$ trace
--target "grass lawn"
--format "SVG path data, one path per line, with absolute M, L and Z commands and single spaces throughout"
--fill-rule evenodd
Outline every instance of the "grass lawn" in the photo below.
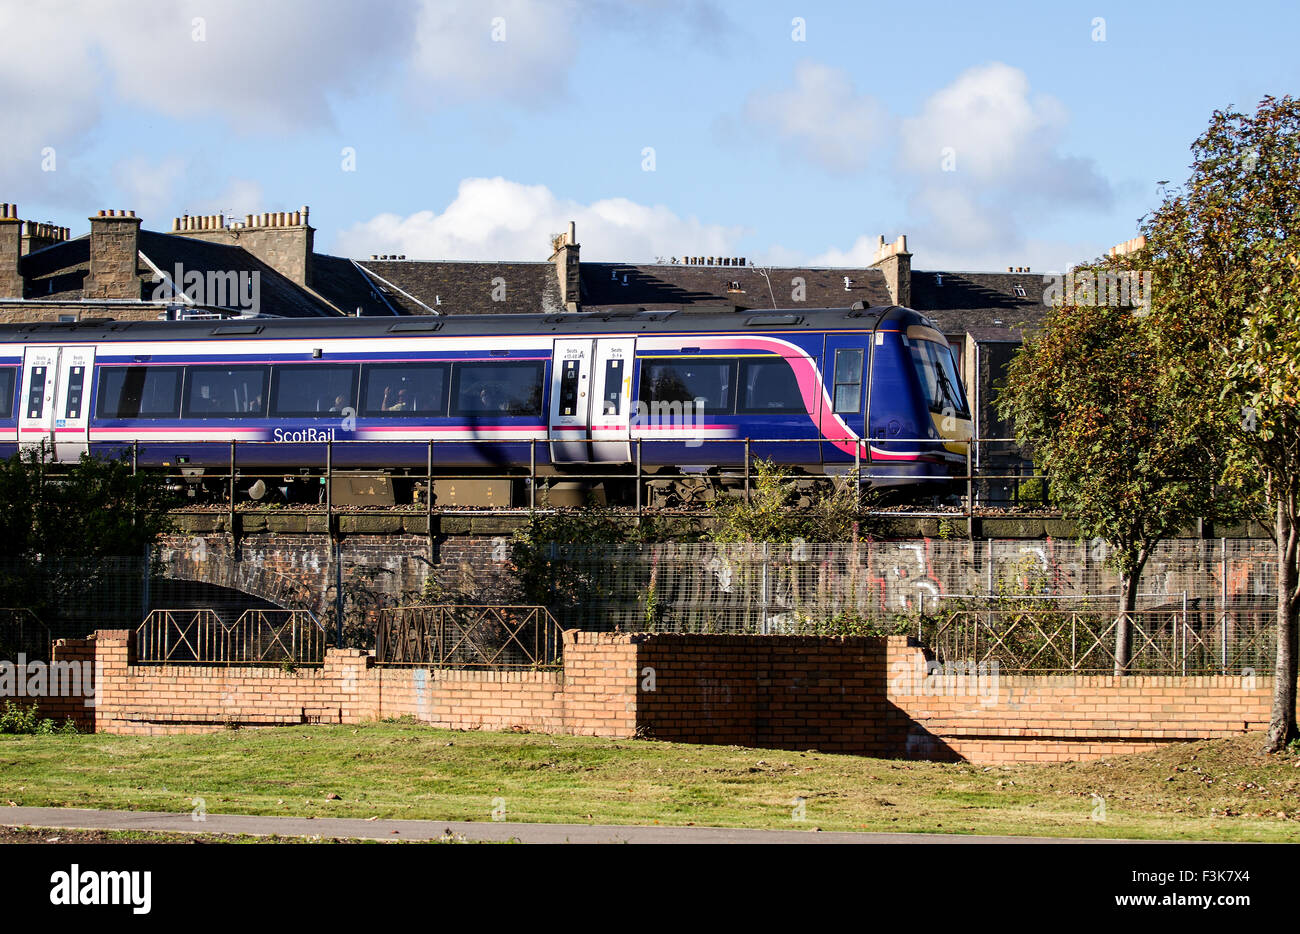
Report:
M 407 723 L 376 723 L 357 726 L 319 726 L 233 731 L 197 736 L 130 737 L 106 735 L 0 736 L 0 815 L 5 804 L 189 812 L 201 797 L 209 813 L 488 821 L 503 798 L 506 821 L 686 824 L 768 828 L 1261 841 L 1300 841 L 1300 755 L 1262 756 L 1262 734 L 1172 746 L 1160 751 L 1087 763 L 993 767 L 870 759 L 843 755 L 515 733 L 453 732 Z M 1105 820 L 1094 820 L 1096 794 L 1105 800 Z M 794 821 L 795 799 L 803 797 L 805 821 Z

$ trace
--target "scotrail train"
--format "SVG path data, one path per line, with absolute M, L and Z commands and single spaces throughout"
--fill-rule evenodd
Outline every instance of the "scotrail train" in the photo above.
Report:
M 950 347 L 934 325 L 912 309 L 858 305 L 846 310 L 677 311 L 303 320 L 271 319 L 14 325 L 0 328 L 0 454 L 43 443 L 63 463 L 89 453 L 133 456 L 141 466 L 167 468 L 196 492 L 230 470 L 231 441 L 239 441 L 237 471 L 246 488 L 253 474 L 283 474 L 264 486 L 296 499 L 315 483 L 328 446 L 333 468 L 380 471 L 409 497 L 432 460 L 435 474 L 617 474 L 669 472 L 734 477 L 744 469 L 746 452 L 812 476 L 842 475 L 857 465 L 879 485 L 931 484 L 962 471 L 972 423 Z

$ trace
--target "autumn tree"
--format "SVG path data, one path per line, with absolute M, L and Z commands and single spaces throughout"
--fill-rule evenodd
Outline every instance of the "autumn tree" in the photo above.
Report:
M 1219 469 L 1219 495 L 1236 495 L 1254 506 L 1256 514 L 1275 539 L 1277 594 L 1274 693 L 1267 749 L 1276 752 L 1296 737 L 1297 610 L 1300 605 L 1298 514 L 1300 510 L 1300 101 L 1266 97 L 1253 115 L 1227 110 L 1214 112 L 1207 130 L 1193 143 L 1191 174 L 1185 185 L 1168 193 L 1160 207 L 1145 219 L 1146 259 L 1154 274 L 1152 332 L 1158 342 L 1163 393 L 1188 400 L 1181 429 Z
M 1110 264 L 1100 263 L 1075 269 L 1039 329 L 1026 335 L 1025 343 L 1011 364 L 997 403 L 1001 416 L 1013 421 L 1017 439 L 1050 479 L 1053 498 L 1086 538 L 1102 540 L 1108 546 L 1107 561 L 1121 577 L 1114 655 L 1116 674 L 1127 672 L 1131 659 L 1131 626 L 1141 574 L 1157 543 L 1193 521 L 1206 501 L 1209 482 L 1178 423 L 1182 416 L 1181 400 L 1160 390 L 1160 366 L 1145 313 L 1130 297 L 1123 305 L 1097 290 L 1098 275 L 1122 274 Z

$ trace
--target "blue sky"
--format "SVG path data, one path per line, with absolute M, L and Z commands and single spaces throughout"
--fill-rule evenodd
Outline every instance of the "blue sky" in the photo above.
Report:
M 86 216 L 101 208 L 135 209 L 154 230 L 179 213 L 252 213 L 310 206 L 319 250 L 356 256 L 396 252 L 413 258 L 546 259 L 548 236 L 576 219 L 584 259 L 650 262 L 661 256 L 742 255 L 757 261 L 859 266 L 871 261 L 877 235 L 907 234 L 918 268 L 1056 270 L 1134 235 L 1137 219 L 1157 202 L 1157 181 L 1186 178 L 1190 145 L 1216 107 L 1251 109 L 1262 95 L 1294 92 L 1300 60 L 1289 48 L 1300 22 L 1296 4 L 1015 3 L 691 2 L 684 0 L 507 0 L 346 3 L 329 0 L 74 0 L 35 4 L 3 0 L 0 29 L 17 53 L 0 60 L 0 199 L 18 203 L 23 217 L 86 230 Z

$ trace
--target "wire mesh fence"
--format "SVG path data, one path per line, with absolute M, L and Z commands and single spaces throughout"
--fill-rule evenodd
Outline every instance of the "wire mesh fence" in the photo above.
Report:
M 53 640 L 49 629 L 35 615 L 30 609 L 23 607 L 0 607 L 0 662 L 41 661 L 50 661 Z
M 1027 614 L 1061 612 L 1052 602 L 1070 600 L 1077 634 L 1083 622 L 1100 637 L 1118 609 L 1119 578 L 1106 562 L 1108 553 L 1104 543 L 1009 540 L 964 541 L 871 541 L 844 545 L 665 544 L 634 546 L 554 546 L 549 555 L 550 592 L 546 601 L 564 629 L 723 633 L 909 633 L 936 638 L 936 619 L 955 610 L 1019 611 L 1021 633 L 1041 632 L 1052 624 L 1046 615 L 1032 628 Z M 1255 668 L 1272 653 L 1271 618 L 1276 599 L 1273 545 L 1268 541 L 1187 539 L 1160 543 L 1143 574 L 1139 608 L 1150 621 L 1143 655 L 1163 671 Z M 1045 660 L 1059 649 L 1048 639 L 1034 670 L 1064 670 L 1092 662 L 1086 657 L 1056 659 L 1054 669 Z M 950 626 L 943 637 L 956 639 Z

